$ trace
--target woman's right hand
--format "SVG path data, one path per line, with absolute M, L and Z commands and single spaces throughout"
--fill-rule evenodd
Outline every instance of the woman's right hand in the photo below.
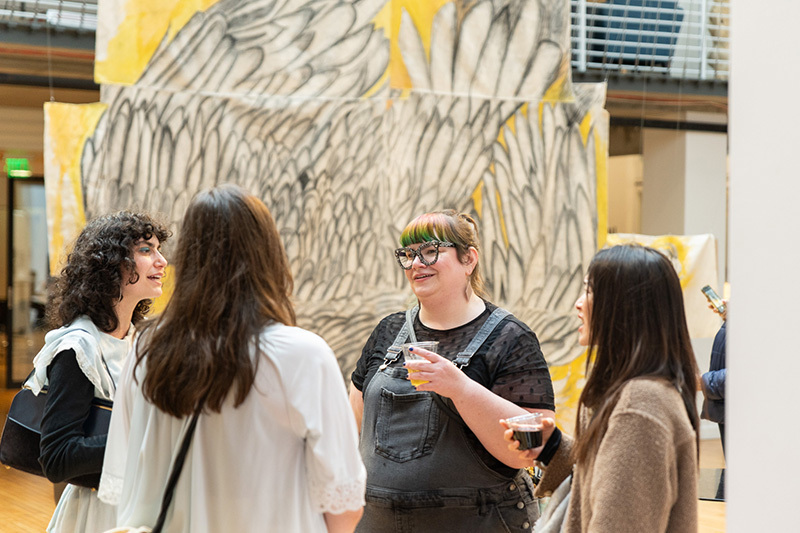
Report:
M 542 418 L 542 445 L 535 448 L 524 450 L 518 450 L 520 443 L 513 437 L 514 431 L 508 427 L 505 421 L 501 419 L 500 423 L 505 429 L 503 437 L 508 443 L 508 449 L 517 452 L 520 458 L 531 463 L 538 457 L 555 429 L 556 424 L 554 418 Z

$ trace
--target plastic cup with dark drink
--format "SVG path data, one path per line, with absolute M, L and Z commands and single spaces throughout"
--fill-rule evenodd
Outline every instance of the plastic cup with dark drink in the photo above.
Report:
M 542 445 L 542 432 L 543 426 L 541 413 L 527 413 L 527 414 L 516 416 L 505 420 L 508 427 L 513 430 L 515 439 L 519 442 L 519 450 L 525 450 L 538 447 Z

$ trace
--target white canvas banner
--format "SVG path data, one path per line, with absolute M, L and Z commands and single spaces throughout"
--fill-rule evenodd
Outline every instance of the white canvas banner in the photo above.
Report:
M 709 285 L 722 295 L 722 291 L 718 284 L 716 238 L 711 234 L 680 236 L 673 235 L 653 236 L 634 234 L 608 234 L 607 245 L 634 242 L 654 248 L 664 253 L 670 258 L 678 273 L 683 291 L 685 308 L 689 331 L 692 338 L 714 337 L 721 324 L 720 318 L 708 308 L 708 302 L 701 291 L 702 286 Z

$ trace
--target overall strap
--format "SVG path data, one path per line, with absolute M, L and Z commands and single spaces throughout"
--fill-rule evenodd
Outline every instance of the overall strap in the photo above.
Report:
M 419 304 L 406 311 L 406 319 L 394 341 L 388 349 L 383 362 L 378 371 L 383 370 L 398 360 L 402 349 L 402 345 L 408 339 L 412 342 L 416 342 L 416 336 L 413 327 L 413 323 L 419 311 Z
M 406 311 L 406 320 L 404 326 L 406 329 L 407 327 L 409 342 L 413 343 L 417 342 L 416 336 L 413 327 L 413 323 L 419 311 L 419 306 L 418 304 L 411 308 Z M 398 342 L 399 335 L 394 344 L 398 345 L 402 344 L 404 339 Z
M 457 366 L 462 369 L 468 366 L 472 357 L 496 327 L 506 316 L 510 315 L 509 311 L 498 307 L 492 313 L 488 319 L 484 323 L 469 344 L 465 350 L 459 353 L 453 362 Z

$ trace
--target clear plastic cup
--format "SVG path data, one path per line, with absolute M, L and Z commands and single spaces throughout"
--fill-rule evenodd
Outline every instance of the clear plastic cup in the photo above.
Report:
M 405 361 L 420 361 L 429 362 L 417 354 L 416 354 L 408 350 L 409 347 L 418 347 L 438 354 L 438 341 L 419 341 L 417 342 L 402 344 L 402 347 Z M 411 384 L 415 387 L 428 382 L 427 380 L 417 380 L 411 379 Z M 408 369 L 409 374 L 415 372 L 418 370 Z
M 538 447 L 542 445 L 542 432 L 543 426 L 541 413 L 527 413 L 527 414 L 516 416 L 505 420 L 508 427 L 514 431 L 514 438 L 520 443 L 519 450 L 525 450 Z

